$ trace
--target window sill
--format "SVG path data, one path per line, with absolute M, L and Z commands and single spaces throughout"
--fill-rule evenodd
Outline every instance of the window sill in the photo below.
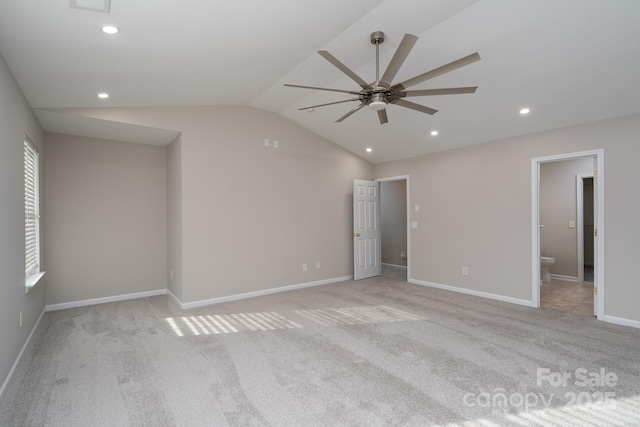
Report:
M 35 287 L 35 286 L 45 274 L 47 272 L 43 271 L 38 273 L 33 274 L 26 278 L 25 283 L 26 293 L 27 293 L 32 289 Z

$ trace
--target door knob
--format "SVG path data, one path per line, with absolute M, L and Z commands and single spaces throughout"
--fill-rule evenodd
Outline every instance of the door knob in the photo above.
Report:
M 353 235 L 355 237 L 360 237 L 360 233 L 358 233 L 354 232 Z

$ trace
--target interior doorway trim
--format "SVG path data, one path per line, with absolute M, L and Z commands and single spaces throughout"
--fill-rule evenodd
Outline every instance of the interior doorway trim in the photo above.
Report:
M 597 176 L 594 180 L 595 206 L 594 205 L 595 221 L 594 226 L 597 231 L 597 236 L 594 242 L 594 286 L 597 290 L 597 320 L 605 320 L 604 306 L 605 296 L 604 269 L 604 241 L 605 237 L 604 216 L 604 202 L 605 198 L 604 189 L 604 149 L 593 150 L 531 158 L 531 211 L 532 277 L 532 305 L 536 308 L 540 308 L 540 242 L 539 209 L 540 164 L 545 163 L 584 158 L 595 158 L 595 165 Z
M 410 179 L 409 175 L 403 175 L 399 176 L 380 178 L 374 180 L 379 183 L 385 181 L 395 181 L 406 180 L 406 216 L 407 228 L 406 232 L 407 242 L 406 258 L 407 266 L 407 281 L 409 282 L 411 278 L 411 256 L 410 225 L 411 221 L 410 212 Z M 379 255 L 381 258 L 381 253 Z M 380 210 L 380 204 L 379 207 Z

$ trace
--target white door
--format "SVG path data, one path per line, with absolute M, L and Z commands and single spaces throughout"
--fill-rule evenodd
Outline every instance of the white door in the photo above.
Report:
M 353 197 L 353 227 L 354 249 L 354 280 L 358 280 L 366 278 L 380 275 L 380 239 L 378 193 L 379 186 L 377 182 L 362 180 L 354 180 Z

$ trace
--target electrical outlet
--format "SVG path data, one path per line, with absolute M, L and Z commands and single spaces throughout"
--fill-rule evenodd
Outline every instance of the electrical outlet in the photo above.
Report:
M 275 148 L 279 148 L 279 144 L 278 140 L 274 140 L 273 143 L 273 147 Z
M 320 261 L 317 261 L 316 264 L 316 269 L 320 269 L 321 263 L 320 265 Z
M 303 263 L 302 268 L 303 271 L 307 271 L 308 270 L 308 266 L 307 263 Z
M 269 139 L 266 139 L 265 137 L 264 141 L 264 145 L 265 147 L 269 147 Z
M 466 267 L 462 267 L 462 274 L 463 276 L 467 276 L 468 274 L 468 268 Z

